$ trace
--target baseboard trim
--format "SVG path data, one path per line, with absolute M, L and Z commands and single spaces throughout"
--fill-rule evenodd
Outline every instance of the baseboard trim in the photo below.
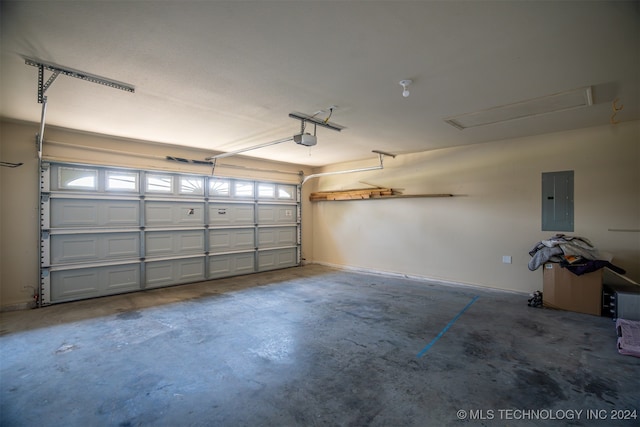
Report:
M 26 303 L 21 303 L 9 305 L 0 306 L 0 312 L 7 312 L 25 310 L 32 309 L 36 308 L 36 303 L 34 302 L 24 302 Z
M 358 267 L 335 264 L 323 262 L 311 262 L 307 261 L 306 264 L 316 264 L 344 271 L 348 271 L 367 274 L 397 278 L 402 278 L 450 287 L 464 287 L 474 289 L 481 289 L 486 291 L 505 292 L 520 295 L 528 295 L 529 292 L 498 288 L 480 284 L 451 281 L 438 278 L 416 275 L 378 270 L 374 270 Z

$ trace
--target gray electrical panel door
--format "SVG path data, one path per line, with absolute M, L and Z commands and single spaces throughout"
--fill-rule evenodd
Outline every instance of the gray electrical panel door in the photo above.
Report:
M 574 171 L 562 171 L 556 172 L 542 173 L 542 231 L 574 231 Z
M 300 265 L 300 185 L 292 184 L 87 165 L 43 163 L 41 174 L 41 254 L 39 303 L 43 305 L 207 280 Z

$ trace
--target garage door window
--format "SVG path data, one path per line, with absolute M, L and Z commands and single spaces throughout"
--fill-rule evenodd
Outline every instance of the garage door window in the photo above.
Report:
M 173 176 L 167 175 L 158 175 L 148 174 L 146 177 L 146 192 L 163 193 L 172 193 L 173 185 Z
M 234 183 L 234 196 L 239 197 L 249 198 L 253 197 L 254 193 L 254 182 L 236 181 Z
M 200 177 L 181 177 L 179 178 L 180 188 L 179 194 L 192 195 L 204 195 L 204 178 Z
M 296 187 L 292 185 L 283 185 L 279 184 L 278 187 L 278 199 L 283 200 L 293 200 L 295 199 L 296 191 Z
M 59 170 L 59 188 L 73 190 L 97 190 L 98 176 L 98 171 L 96 170 L 85 169 L 65 167 L 61 167 Z
M 266 183 L 262 183 L 258 185 L 258 197 L 261 198 L 274 198 L 275 196 L 275 184 Z
M 209 192 L 210 196 L 217 197 L 230 197 L 230 183 L 228 179 L 210 178 L 209 183 Z
M 138 185 L 139 181 L 139 174 L 134 172 L 110 171 L 106 171 L 106 191 L 116 191 L 139 192 L 139 187 Z

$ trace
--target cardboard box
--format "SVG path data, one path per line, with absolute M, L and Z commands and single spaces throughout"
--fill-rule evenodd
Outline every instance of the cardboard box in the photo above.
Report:
M 584 274 L 579 276 L 562 267 L 557 263 L 545 263 L 543 267 L 543 305 L 547 307 L 595 315 L 600 316 L 602 309 L 602 269 L 594 272 Z

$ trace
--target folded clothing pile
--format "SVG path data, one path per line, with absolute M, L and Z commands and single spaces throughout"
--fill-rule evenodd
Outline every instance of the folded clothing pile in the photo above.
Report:
M 588 239 L 581 237 L 569 236 L 562 234 L 557 234 L 551 238 L 539 242 L 528 252 L 532 257 L 528 265 L 529 270 L 534 271 L 546 262 L 563 262 L 566 257 L 580 257 L 585 260 L 598 260 L 600 256 L 599 252 Z
M 616 329 L 618 337 L 617 342 L 617 347 L 620 354 L 640 357 L 640 321 L 634 321 L 622 319 L 616 319 Z

